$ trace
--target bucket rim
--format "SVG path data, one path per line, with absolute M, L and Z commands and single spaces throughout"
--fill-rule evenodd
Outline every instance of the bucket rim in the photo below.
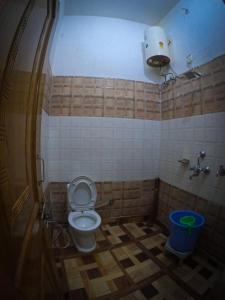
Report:
M 197 228 L 201 226 L 205 223 L 205 217 L 197 212 L 196 212 L 192 210 L 174 210 L 176 211 L 172 211 L 169 216 L 170 221 L 174 224 L 183 228 L 187 228 L 187 226 L 179 223 L 180 222 L 177 222 L 172 218 L 174 214 L 179 213 L 190 213 L 199 217 L 200 217 L 201 221 L 199 224 L 191 226 L 193 227 L 191 228 Z

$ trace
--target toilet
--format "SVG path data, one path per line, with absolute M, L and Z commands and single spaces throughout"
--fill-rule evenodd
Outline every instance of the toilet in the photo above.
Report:
M 67 186 L 68 210 L 68 219 L 71 235 L 74 243 L 78 251 L 86 253 L 93 251 L 96 247 L 95 232 L 99 227 L 101 223 L 101 218 L 98 213 L 94 211 L 97 197 L 96 187 L 94 182 L 89 178 L 85 176 L 81 176 L 76 178 L 70 183 Z

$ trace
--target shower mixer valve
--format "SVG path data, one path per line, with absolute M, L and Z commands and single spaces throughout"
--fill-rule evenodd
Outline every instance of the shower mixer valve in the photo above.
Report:
M 191 181 L 193 177 L 198 177 L 201 173 L 207 175 L 210 173 L 210 167 L 208 166 L 201 167 L 201 159 L 204 159 L 206 155 L 205 151 L 200 151 L 199 155 L 197 159 L 197 165 L 190 168 L 190 169 L 192 172 L 192 173 L 189 177 L 189 178 Z

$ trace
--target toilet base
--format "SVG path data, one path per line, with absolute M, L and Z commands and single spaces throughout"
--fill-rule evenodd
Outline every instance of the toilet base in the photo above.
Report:
M 86 233 L 85 234 L 83 233 L 81 234 L 77 231 L 70 227 L 70 231 L 72 238 L 74 244 L 78 251 L 84 253 L 88 253 L 94 251 L 96 247 L 95 234 L 94 232 Z
M 88 253 L 94 251 L 96 247 L 96 243 L 94 244 L 92 248 L 84 248 L 79 245 L 76 241 L 75 239 L 74 243 L 78 251 L 84 253 Z

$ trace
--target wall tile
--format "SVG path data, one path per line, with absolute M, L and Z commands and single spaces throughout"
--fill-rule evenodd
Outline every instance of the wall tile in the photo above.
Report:
M 180 118 L 188 116 L 212 113 L 225 111 L 225 70 L 224 63 L 225 55 L 223 55 L 203 65 L 196 68 L 196 71 L 203 74 L 201 78 L 189 80 L 185 79 L 182 75 L 174 82 L 170 84 L 162 90 L 161 96 L 162 120 L 177 118 Z
M 161 138 L 160 143 L 161 147 L 160 154 L 160 178 L 171 184 L 211 201 L 220 203 L 224 205 L 225 193 L 223 187 L 217 185 L 218 181 L 216 177 L 216 172 L 220 164 L 224 164 L 225 148 L 225 125 L 224 127 L 225 113 L 212 113 L 200 116 L 196 116 L 176 119 L 161 122 Z M 206 158 L 200 163 L 204 166 L 209 165 L 211 169 L 210 175 L 206 176 L 201 174 L 191 180 L 189 178 L 191 171 L 189 171 L 190 166 L 194 166 L 197 162 L 197 156 L 201 150 L 206 150 Z M 182 167 L 177 161 L 182 158 L 186 158 L 190 160 L 190 165 L 188 168 Z
M 153 209 L 156 200 L 154 192 L 156 188 L 155 180 L 147 180 L 145 181 L 134 181 L 124 182 L 120 181 L 112 182 L 113 181 L 96 182 L 97 194 L 96 211 L 101 215 L 103 222 L 106 220 L 118 218 L 122 218 L 126 216 L 147 216 L 153 220 L 155 216 Z M 64 223 L 67 222 L 67 195 L 66 182 L 52 182 L 49 187 L 49 199 L 51 207 L 51 212 L 53 220 Z
M 102 78 L 86 77 L 62 77 L 56 76 L 53 81 L 53 92 L 51 100 L 49 102 L 49 111 L 51 115 L 64 116 L 88 116 L 103 117 L 136 118 L 156 120 L 160 120 L 160 92 L 158 84 L 131 81 L 127 80 Z
M 51 167 L 52 160 L 57 164 L 57 158 L 61 163 L 60 168 L 66 171 L 66 166 L 70 165 L 70 169 L 66 172 L 70 180 L 81 174 L 87 175 L 87 173 L 92 175 L 93 180 L 129 180 L 138 179 L 140 180 L 158 177 L 159 173 L 158 157 L 159 151 L 160 121 L 146 121 L 129 119 L 88 117 L 50 116 L 49 121 L 48 158 Z M 51 180 L 55 182 L 54 174 L 58 177 L 57 172 L 50 167 L 49 171 L 51 172 Z M 75 165 L 79 161 L 79 168 Z M 61 164 L 63 160 L 65 165 Z

